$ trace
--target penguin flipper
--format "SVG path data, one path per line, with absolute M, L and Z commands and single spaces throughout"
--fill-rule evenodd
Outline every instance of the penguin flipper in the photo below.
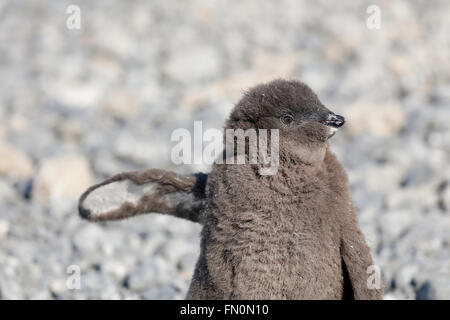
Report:
M 341 255 L 343 263 L 344 276 L 344 280 L 350 283 L 344 283 L 344 295 L 346 299 L 365 300 L 378 300 L 382 299 L 383 289 L 380 272 L 378 267 L 374 265 L 371 257 L 370 250 L 358 225 L 355 211 L 353 209 L 346 222 L 343 224 L 341 232 Z
M 81 217 L 90 221 L 103 221 L 118 220 L 138 215 L 152 212 L 170 215 L 200 223 L 200 210 L 203 205 L 207 175 L 202 173 L 191 175 L 181 175 L 170 171 L 158 169 L 120 173 L 102 182 L 91 187 L 82 194 L 79 200 L 79 213 Z

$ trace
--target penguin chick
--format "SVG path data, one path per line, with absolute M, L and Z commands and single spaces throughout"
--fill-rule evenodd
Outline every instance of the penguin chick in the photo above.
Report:
M 369 276 L 366 269 L 373 264 L 369 249 L 358 226 L 356 214 L 351 202 L 347 176 L 343 169 L 329 149 L 328 140 L 344 122 L 344 118 L 328 110 L 308 86 L 298 81 L 276 80 L 267 84 L 260 85 L 247 92 L 232 112 L 226 124 L 225 129 L 278 129 L 280 162 L 277 174 L 264 176 L 259 175 L 256 166 L 248 164 L 240 165 L 214 164 L 206 185 L 206 202 L 203 211 L 203 225 L 200 255 L 188 294 L 188 299 L 341 299 L 349 297 L 359 299 L 381 299 L 381 289 L 369 289 L 367 283 Z
M 122 173 L 88 189 L 80 198 L 79 209 L 81 217 L 94 221 L 114 220 L 150 212 L 169 214 L 202 224 L 201 251 L 186 299 L 382 299 L 382 287 L 370 286 L 368 268 L 373 264 L 369 249 L 359 228 L 356 213 L 351 200 L 346 173 L 329 149 L 329 140 L 345 122 L 344 118 L 328 110 L 308 86 L 298 81 L 276 80 L 250 89 L 236 105 L 225 125 L 225 129 L 279 129 L 279 168 L 275 175 L 260 175 L 259 164 L 214 164 L 211 173 L 185 176 L 162 170 L 154 169 L 141 172 Z

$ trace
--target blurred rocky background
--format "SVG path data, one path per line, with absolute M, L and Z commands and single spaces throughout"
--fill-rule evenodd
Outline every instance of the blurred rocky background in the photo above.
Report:
M 115 223 L 93 224 L 80 220 L 77 211 L 77 198 L 86 187 L 118 172 L 156 167 L 176 170 L 181 173 L 209 169 L 201 166 L 174 166 L 170 160 L 170 135 L 174 128 L 192 128 L 194 120 L 203 120 L 203 126 L 219 128 L 244 89 L 254 84 L 280 77 L 301 79 L 312 87 L 327 106 L 348 118 L 347 126 L 332 139 L 333 148 L 348 172 L 362 228 L 372 249 L 375 261 L 382 269 L 387 299 L 450 299 L 450 38 L 450 1 L 296 1 L 224 1 L 162 1 L 50 1 L 0 0 L 0 297 L 4 299 L 180 299 L 185 295 L 199 250 L 199 225 L 159 215 L 149 215 Z M 81 10 L 81 30 L 66 28 L 68 5 L 77 5 Z M 381 8 L 381 29 L 367 29 L 367 7 L 373 4 Z M 81 289 L 70 290 L 66 285 L 71 264 L 81 268 Z

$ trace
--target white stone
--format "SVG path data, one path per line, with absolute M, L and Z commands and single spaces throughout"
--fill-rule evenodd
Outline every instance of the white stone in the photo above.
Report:
M 403 127 L 405 123 L 405 115 L 402 108 L 398 103 L 391 102 L 380 104 L 367 104 L 357 103 L 347 108 L 344 113 L 347 120 L 346 126 L 344 128 L 352 135 L 357 135 L 363 133 L 368 132 L 378 137 L 389 137 L 399 132 Z
M 220 68 L 220 60 L 218 54 L 214 48 L 206 46 L 197 46 L 183 52 L 179 52 L 171 57 L 164 69 L 168 76 L 178 81 L 186 83 L 210 78 L 218 75 Z
M 76 199 L 92 184 L 93 180 L 89 164 L 86 158 L 82 156 L 73 154 L 74 155 L 62 155 L 44 159 L 41 164 L 35 180 L 32 193 L 33 197 L 45 202 L 54 199 Z
M 19 149 L 5 142 L 0 141 L 0 176 L 11 176 L 28 177 L 32 176 L 33 172 L 33 164 L 29 157 L 25 153 Z
M 0 220 L 0 239 L 4 238 L 7 234 L 9 230 L 10 226 L 8 221 L 6 220 Z

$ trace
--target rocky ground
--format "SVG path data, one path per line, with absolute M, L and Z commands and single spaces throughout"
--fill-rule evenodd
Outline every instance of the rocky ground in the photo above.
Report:
M 204 127 L 219 127 L 245 87 L 278 77 L 298 78 L 309 84 L 327 106 L 349 119 L 346 128 L 333 138 L 333 148 L 348 172 L 362 228 L 372 249 L 375 261 L 382 268 L 387 299 L 421 299 L 450 298 L 450 41 L 448 34 L 450 2 L 446 1 L 271 1 L 75 1 L 81 7 L 81 30 L 71 30 L 66 27 L 68 1 L 15 1 L 0 0 L 0 297 L 4 299 L 86 299 L 180 299 L 185 295 L 199 250 L 199 225 L 169 217 L 150 215 L 115 223 L 91 224 L 79 219 L 76 206 L 78 196 L 88 186 L 118 172 L 156 167 L 188 172 L 209 169 L 204 166 L 174 166 L 170 160 L 170 134 L 174 128 L 192 128 L 194 120 L 203 120 Z M 371 3 L 381 7 L 381 29 L 369 30 L 366 26 L 367 8 Z M 66 286 L 71 265 L 81 269 L 81 288 L 71 290 Z

